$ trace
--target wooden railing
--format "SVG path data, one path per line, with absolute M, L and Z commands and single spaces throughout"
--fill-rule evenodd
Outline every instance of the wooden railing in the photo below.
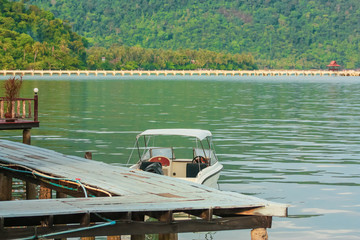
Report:
M 9 101 L 4 98 L 5 97 L 0 97 L 0 119 L 16 119 L 33 120 L 34 122 L 38 122 L 38 95 L 36 94 L 35 93 L 34 98 L 17 98 L 13 101 Z

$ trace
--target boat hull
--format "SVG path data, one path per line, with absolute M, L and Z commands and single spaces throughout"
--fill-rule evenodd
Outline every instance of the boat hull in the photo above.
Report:
M 200 172 L 199 173 L 196 178 L 181 178 L 181 179 L 193 182 L 204 185 L 210 187 L 218 189 L 218 181 L 220 174 L 221 170 L 223 169 L 223 165 L 221 163 L 217 162 L 215 164 L 204 169 Z
M 215 188 L 218 188 L 218 181 L 220 174 L 220 173 L 223 168 L 222 164 L 221 164 L 218 162 L 213 165 L 209 167 L 200 172 L 196 178 L 197 180 L 196 182 L 204 185 L 207 186 Z

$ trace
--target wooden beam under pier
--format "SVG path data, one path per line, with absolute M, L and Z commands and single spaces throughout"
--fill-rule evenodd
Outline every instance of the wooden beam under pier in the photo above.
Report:
M 15 239 L 36 236 L 41 237 L 48 234 L 55 234 L 48 238 L 64 238 L 75 237 L 98 236 L 124 235 L 141 236 L 140 234 L 155 234 L 159 233 L 164 234 L 176 232 L 195 232 L 214 231 L 229 230 L 250 229 L 255 226 L 258 228 L 269 228 L 271 221 L 271 217 L 245 216 L 246 217 L 228 218 L 223 218 L 215 219 L 209 222 L 202 220 L 189 220 L 175 221 L 170 224 L 162 222 L 147 222 L 139 221 L 123 222 L 119 221 L 113 224 L 105 225 L 97 224 L 89 226 L 98 228 L 84 229 L 80 231 L 73 231 L 81 228 L 77 225 L 62 226 L 54 225 L 51 227 L 29 227 L 20 229 L 8 228 L 2 232 L 3 239 Z

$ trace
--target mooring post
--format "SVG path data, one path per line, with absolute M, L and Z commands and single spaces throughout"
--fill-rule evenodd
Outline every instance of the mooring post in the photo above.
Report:
M 0 173 L 0 201 L 7 201 L 12 200 L 12 178 L 2 173 Z
M 251 240 L 268 240 L 268 236 L 266 228 L 256 228 L 251 231 Z
M 83 157 L 86 159 L 88 159 L 92 160 L 92 152 L 85 152 L 85 156 Z

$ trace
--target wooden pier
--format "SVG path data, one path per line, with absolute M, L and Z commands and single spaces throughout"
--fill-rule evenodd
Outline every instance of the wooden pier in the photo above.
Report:
M 23 130 L 23 143 L 30 144 L 31 142 L 31 135 L 30 130 L 35 127 L 39 127 L 38 110 L 38 101 L 37 88 L 35 92 L 34 98 L 16 98 L 13 102 L 8 102 L 4 97 L 0 97 L 0 130 Z M 9 113 L 6 111 L 8 108 L 13 110 Z M 11 108 L 8 107 L 11 103 Z M 6 115 L 9 114 L 9 116 Z
M 259 231 L 264 233 L 261 238 L 254 235 L 251 239 L 267 239 L 265 229 L 271 227 L 272 216 L 287 217 L 287 206 L 253 197 L 231 192 L 225 192 L 179 179 L 107 164 L 79 157 L 66 155 L 50 150 L 5 140 L 0 140 L 0 201 L 0 236 L 5 239 L 23 238 L 27 239 L 106 236 L 132 235 L 131 239 L 145 239 L 145 234 L 160 233 L 159 239 L 176 239 L 176 233 L 184 232 L 214 231 L 240 229 L 253 229 L 253 233 Z M 36 198 L 49 198 L 45 199 L 23 200 L 11 201 L 11 184 L 6 180 L 17 178 L 40 186 L 40 195 Z M 179 219 L 175 216 L 180 213 L 184 213 L 191 217 Z M 156 221 L 146 221 L 145 215 L 158 220 Z M 55 195 L 55 191 L 58 198 L 48 199 Z
M 7 76 L 71 76 L 117 76 L 121 77 L 126 76 L 242 76 L 311 76 L 360 76 L 360 71 L 351 70 L 341 71 L 317 70 L 152 70 L 154 71 L 148 70 L 0 70 L 0 75 Z

